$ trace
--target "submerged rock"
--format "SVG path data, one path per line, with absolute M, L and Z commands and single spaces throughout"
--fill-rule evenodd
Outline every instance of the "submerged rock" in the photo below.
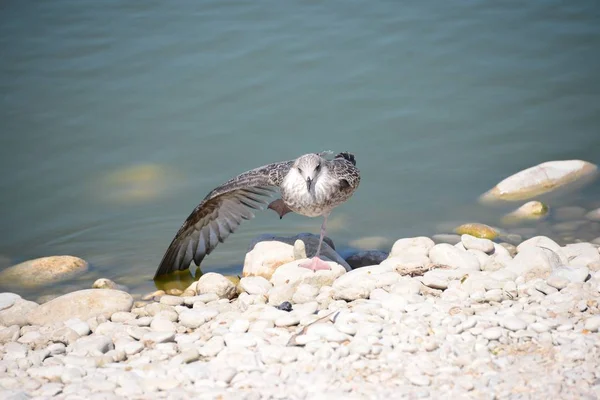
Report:
M 360 268 L 361 267 L 379 264 L 389 257 L 387 252 L 376 250 L 371 250 L 369 251 L 361 251 L 352 255 L 347 257 L 345 261 L 349 264 L 352 269 Z
M 128 291 L 128 288 L 126 286 L 122 285 L 116 283 L 111 280 L 105 278 L 102 278 L 98 279 L 93 283 L 92 288 L 97 289 L 111 289 L 124 291 Z
M 503 180 L 490 190 L 480 197 L 480 201 L 486 203 L 501 201 L 515 201 L 528 200 L 539 195 L 555 191 L 558 189 L 566 189 L 572 187 L 578 187 L 592 181 L 597 175 L 598 167 L 594 164 L 580 160 L 563 160 L 559 161 L 549 161 L 521 171 Z
M 372 236 L 370 237 L 365 237 L 358 239 L 353 240 L 349 242 L 349 246 L 362 250 L 369 250 L 382 248 L 387 247 L 390 241 L 388 238 L 380 236 Z
M 502 222 L 506 224 L 515 224 L 524 221 L 533 221 L 540 220 L 546 217 L 549 211 L 549 207 L 545 204 L 539 201 L 531 201 L 524 204 L 517 209 L 507 214 L 502 218 Z
M 88 263 L 84 260 L 80 258 L 71 256 L 51 256 L 31 260 L 15 265 L 6 269 L 0 273 L 0 279 L 6 286 L 17 286 L 27 288 L 33 288 L 40 287 L 63 281 L 70 279 L 87 271 L 88 267 Z
M 133 297 L 127 293 L 120 291 L 108 289 L 87 289 L 74 292 L 61 296 L 43 304 L 36 308 L 27 315 L 28 322 L 33 325 L 44 325 L 56 322 L 61 322 L 73 318 L 78 318 L 84 321 L 94 316 L 103 315 L 107 317 L 118 311 L 130 311 L 133 305 Z
M 111 201 L 127 203 L 138 203 L 154 199 L 163 194 L 169 186 L 175 180 L 176 174 L 170 169 L 158 164 L 140 164 L 122 168 L 105 176 L 101 185 L 103 189 L 101 195 Z
M 477 238 L 481 238 L 486 239 L 493 240 L 499 236 L 498 231 L 491 227 L 487 225 L 478 223 L 469 223 L 458 226 L 454 232 L 460 235 L 465 235 L 465 234 L 473 236 Z
M 598 222 L 600 222 L 600 208 L 599 208 L 592 210 L 585 214 L 585 218 L 591 221 Z

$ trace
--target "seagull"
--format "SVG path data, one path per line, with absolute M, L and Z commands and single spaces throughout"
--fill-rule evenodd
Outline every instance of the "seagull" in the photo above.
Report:
M 323 216 L 318 246 L 315 256 L 307 262 L 303 262 L 298 266 L 314 271 L 331 269 L 329 265 L 319 258 L 321 247 L 326 231 L 327 219 L 333 209 L 348 200 L 359 186 L 360 178 L 354 155 L 346 152 L 339 153 L 331 160 L 324 158 L 329 152 L 305 154 L 294 160 L 272 163 L 243 173 L 212 190 L 192 212 L 181 226 L 165 253 L 154 278 L 179 270 L 188 269 L 192 260 L 198 267 L 203 259 L 214 250 L 218 243 L 223 241 L 238 228 L 241 222 L 255 217 L 252 210 L 263 209 L 265 205 L 276 212 L 281 218 L 291 211 L 309 217 Z M 269 199 L 278 189 L 282 197 L 269 203 Z

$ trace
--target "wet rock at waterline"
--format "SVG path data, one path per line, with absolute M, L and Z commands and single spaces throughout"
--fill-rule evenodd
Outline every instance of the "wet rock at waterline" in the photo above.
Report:
M 598 167 L 594 164 L 580 160 L 563 160 L 559 161 L 549 161 L 521 171 L 503 180 L 490 190 L 480 197 L 480 201 L 484 203 L 491 203 L 503 201 L 520 201 L 529 200 L 537 196 L 560 190 L 565 190 L 578 188 L 588 183 L 597 178 L 598 172 Z
M 87 271 L 88 269 L 88 263 L 84 260 L 80 258 L 71 256 L 51 256 L 31 260 L 12 266 L 0 272 L 0 282 L 4 285 L 10 287 L 37 288 L 65 281 L 73 278 Z
M 504 224 L 517 224 L 520 222 L 533 221 L 537 221 L 543 219 L 547 216 L 549 211 L 549 207 L 545 204 L 539 201 L 529 201 L 521 206 L 515 210 L 507 214 L 501 219 Z

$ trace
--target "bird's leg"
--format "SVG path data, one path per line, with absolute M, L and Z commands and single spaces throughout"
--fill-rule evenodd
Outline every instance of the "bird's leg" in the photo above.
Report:
M 329 214 L 324 214 L 324 220 L 321 226 L 320 237 L 318 245 L 317 250 L 314 256 L 310 261 L 305 263 L 299 264 L 300 267 L 309 269 L 314 271 L 321 270 L 329 270 L 332 268 L 328 264 L 320 259 L 319 256 L 323 240 L 326 233 L 326 227 L 327 219 Z

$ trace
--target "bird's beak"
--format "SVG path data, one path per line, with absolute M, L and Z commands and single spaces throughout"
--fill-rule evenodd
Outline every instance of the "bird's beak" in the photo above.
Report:
M 312 180 L 310 177 L 306 179 L 307 186 L 307 190 L 310 191 L 311 189 L 312 184 Z

